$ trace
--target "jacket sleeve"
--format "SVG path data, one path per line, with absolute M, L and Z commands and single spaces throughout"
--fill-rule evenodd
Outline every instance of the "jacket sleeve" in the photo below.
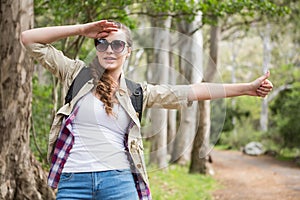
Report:
M 44 67 L 53 74 L 61 81 L 63 82 L 67 80 L 72 80 L 76 77 L 77 73 L 81 68 L 84 64 L 82 61 L 78 60 L 74 60 L 67 57 L 60 51 L 55 48 L 51 45 L 50 44 L 46 44 L 32 43 L 34 44 L 26 45 L 25 47 L 28 53 Z
M 153 85 L 145 83 L 143 85 L 142 83 L 143 90 L 143 94 L 144 108 L 159 108 L 174 109 L 178 109 L 184 106 L 184 107 L 192 105 L 192 101 L 188 101 L 188 95 L 191 89 L 189 85 Z

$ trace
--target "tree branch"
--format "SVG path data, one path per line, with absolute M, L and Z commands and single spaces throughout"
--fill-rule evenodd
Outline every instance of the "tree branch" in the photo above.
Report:
M 41 152 L 41 150 L 38 144 L 37 145 L 36 135 L 36 131 L 35 130 L 33 117 L 31 114 L 31 122 L 32 126 L 31 124 L 32 132 L 32 134 L 34 141 L 35 146 L 41 158 L 43 158 L 44 161 L 42 150 Z
M 177 18 L 175 17 L 188 16 L 197 15 L 197 13 L 168 13 L 170 12 L 166 13 L 158 13 L 152 12 L 154 13 L 144 12 L 132 12 L 128 14 L 131 15 L 142 15 L 149 16 L 154 18 L 167 17 L 173 17 Z
M 268 97 L 267 100 L 269 102 L 273 100 L 274 98 L 280 94 L 280 92 L 290 89 L 294 88 L 293 87 L 291 84 L 285 84 L 287 85 L 283 85 L 278 88 L 274 90 L 273 91 Z
M 254 23 L 261 22 L 261 18 L 257 18 L 252 20 L 247 21 L 247 20 L 244 21 L 240 21 L 235 23 L 231 23 L 231 24 L 227 26 L 226 21 L 225 23 L 222 27 L 221 31 L 223 36 L 225 32 L 228 32 L 227 36 L 222 37 L 223 41 L 224 39 L 228 39 L 232 34 L 232 33 L 236 32 L 237 29 L 241 29 L 239 28 L 244 25 L 247 26 L 248 26 Z

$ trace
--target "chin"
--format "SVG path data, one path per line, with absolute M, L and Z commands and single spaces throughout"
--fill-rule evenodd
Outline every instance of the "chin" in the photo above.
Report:
M 103 65 L 103 68 L 107 70 L 113 70 L 117 68 L 116 66 L 112 65 Z

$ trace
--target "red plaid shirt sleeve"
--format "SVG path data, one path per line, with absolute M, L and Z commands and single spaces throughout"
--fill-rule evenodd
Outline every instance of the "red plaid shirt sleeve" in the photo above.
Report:
M 48 177 L 48 185 L 53 188 L 57 188 L 64 165 L 65 164 L 74 143 L 74 137 L 72 133 L 72 129 L 71 124 L 75 117 L 77 113 L 79 107 L 76 107 L 69 117 L 63 122 L 62 128 L 60 132 L 57 140 L 55 146 L 51 161 L 51 165 Z

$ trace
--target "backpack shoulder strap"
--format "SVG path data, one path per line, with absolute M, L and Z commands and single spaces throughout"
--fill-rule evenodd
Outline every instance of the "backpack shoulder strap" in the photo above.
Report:
M 90 68 L 88 67 L 83 67 L 79 73 L 73 81 L 65 97 L 65 104 L 69 103 L 78 93 L 85 83 L 89 81 L 92 77 Z M 126 78 L 126 82 L 127 86 L 131 93 L 130 96 L 131 101 L 133 106 L 135 110 L 138 114 L 138 115 L 140 122 L 142 117 L 143 101 L 143 91 L 141 85 Z
M 131 92 L 130 97 L 132 104 L 135 110 L 138 114 L 138 117 L 141 122 L 142 115 L 143 103 L 143 92 L 142 88 L 140 84 L 132 81 L 126 78 L 126 83 L 128 88 Z
M 91 71 L 89 67 L 83 67 L 79 73 L 73 81 L 68 91 L 66 96 L 65 97 L 65 104 L 69 103 L 74 97 L 75 96 L 77 95 L 79 91 L 83 86 L 86 83 L 92 78 Z

